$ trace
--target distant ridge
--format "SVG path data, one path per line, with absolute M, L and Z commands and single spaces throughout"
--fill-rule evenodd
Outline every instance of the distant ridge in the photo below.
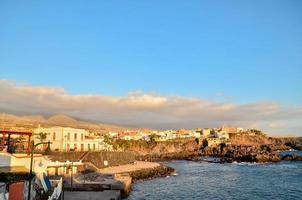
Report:
M 18 129 L 31 130 L 38 127 L 39 125 L 43 127 L 60 126 L 70 127 L 77 128 L 82 128 L 102 134 L 108 131 L 119 131 L 128 129 L 131 130 L 138 130 L 142 128 L 134 128 L 109 124 L 94 123 L 85 121 L 78 120 L 74 118 L 64 114 L 59 114 L 53 115 L 47 118 L 41 115 L 29 115 L 19 116 L 11 114 L 4 113 L 0 113 L 0 129 L 6 129 L 11 130 Z M 148 128 L 143 130 L 149 130 Z
M 48 118 L 47 122 L 51 124 L 54 124 L 62 126 L 77 126 L 77 125 L 79 122 L 75 119 L 66 115 L 62 114 L 56 114 L 58 115 L 54 115 Z
M 22 116 L 21 118 L 28 121 L 41 121 L 41 122 L 45 121 L 46 123 L 46 120 L 43 116 L 39 115 L 29 115 L 27 116 Z

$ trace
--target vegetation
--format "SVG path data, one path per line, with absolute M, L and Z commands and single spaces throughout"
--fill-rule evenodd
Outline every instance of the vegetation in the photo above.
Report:
M 12 145 L 9 145 L 7 151 L 7 152 L 11 153 L 15 153 L 16 151 L 16 146 Z
M 45 142 L 45 141 L 47 138 L 47 133 L 39 132 L 41 133 L 35 134 L 35 138 L 39 140 L 41 142 Z
M 151 140 L 150 141 L 140 140 L 123 140 L 119 139 L 112 142 L 114 149 L 121 150 L 127 150 L 134 146 L 142 148 L 152 148 L 152 146 L 156 145 L 156 142 Z
M 153 135 L 150 135 L 150 140 L 151 142 L 155 142 L 157 138 L 158 140 L 159 136 L 155 134 L 151 134 Z
M 255 129 L 250 129 L 249 131 L 250 133 L 254 133 L 255 135 L 259 135 L 266 136 L 261 130 Z
M 105 134 L 103 137 L 104 138 L 104 142 L 108 144 L 113 145 L 112 141 L 109 136 Z
M 49 142 L 46 149 L 44 150 L 43 154 L 46 155 L 50 155 L 51 153 L 50 142 Z

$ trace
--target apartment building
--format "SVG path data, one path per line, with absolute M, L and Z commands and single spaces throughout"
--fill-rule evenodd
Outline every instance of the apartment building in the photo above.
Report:
M 109 147 L 105 144 L 103 138 L 98 136 L 95 136 L 88 131 L 84 129 L 79 129 L 67 127 L 59 127 L 41 128 L 41 127 L 34 130 L 35 139 L 35 143 L 43 141 L 45 142 L 50 141 L 51 143 L 51 149 L 57 151 L 72 151 L 70 150 L 79 151 L 85 151 L 90 150 L 94 151 L 103 150 L 108 150 Z

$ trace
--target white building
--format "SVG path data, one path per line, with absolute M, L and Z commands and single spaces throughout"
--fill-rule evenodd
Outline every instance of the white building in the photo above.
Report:
M 130 135 L 125 135 L 121 137 L 121 139 L 126 140 L 139 140 L 143 139 L 143 136 L 139 134 L 128 134 Z
M 69 161 L 63 162 L 49 160 L 47 156 L 44 156 L 40 154 L 34 154 L 33 159 L 33 163 L 32 168 L 33 170 L 38 176 L 44 173 L 48 174 L 49 175 L 70 175 L 72 171 L 75 175 L 79 170 L 84 168 L 84 164 L 80 161 L 72 162 Z M 30 155 L 24 154 L 11 154 L 4 152 L 0 152 L 0 167 L 12 167 L 10 168 L 19 167 L 23 167 L 29 171 L 30 167 Z
M 116 132 L 109 131 L 107 134 L 110 138 L 117 137 L 118 135 L 118 133 Z
M 201 136 L 200 132 L 195 130 L 190 130 L 189 133 L 191 136 L 191 137 L 200 138 Z
M 172 130 L 163 130 L 165 131 L 160 131 L 155 134 L 159 137 L 155 140 L 160 141 L 164 141 L 176 139 L 177 135 L 176 136 L 176 131 Z
M 38 136 L 45 133 L 46 137 L 43 141 L 46 142 L 50 141 L 51 143 L 51 149 L 57 151 L 68 151 L 72 150 L 79 151 L 85 151 L 90 150 L 94 151 L 103 150 L 110 150 L 108 149 L 103 149 L 109 147 L 104 144 L 103 138 L 92 135 L 87 130 L 83 129 L 79 129 L 67 127 L 53 127 L 49 128 L 38 128 L 34 130 L 35 138 L 34 137 L 35 143 L 41 142 L 42 138 Z
M 229 133 L 225 131 L 221 130 L 222 131 L 218 131 L 214 133 L 216 134 L 218 138 L 229 139 Z
M 203 137 L 207 138 L 208 137 L 211 135 L 211 129 L 209 128 L 204 128 L 202 131 L 202 133 Z

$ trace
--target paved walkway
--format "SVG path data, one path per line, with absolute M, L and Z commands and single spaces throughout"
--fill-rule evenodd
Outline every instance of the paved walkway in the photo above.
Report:
M 67 200 L 106 200 L 121 200 L 120 191 L 114 190 L 106 190 L 104 191 L 75 191 L 71 192 L 67 191 L 64 192 L 64 199 Z
M 99 170 L 100 173 L 114 173 L 114 174 L 118 173 L 122 173 L 136 171 L 142 169 L 154 168 L 160 166 L 160 164 L 153 162 L 137 161 L 133 164 L 122 165 L 118 166 L 105 168 Z

